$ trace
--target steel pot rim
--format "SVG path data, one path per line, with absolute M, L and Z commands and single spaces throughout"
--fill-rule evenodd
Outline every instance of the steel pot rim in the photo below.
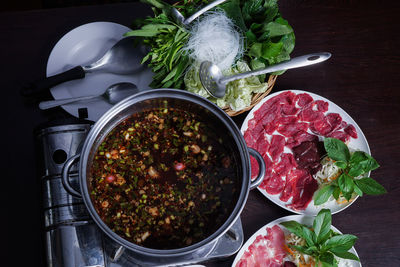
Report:
M 90 131 L 83 145 L 79 165 L 79 179 L 81 194 L 84 202 L 91 216 L 100 229 L 109 236 L 112 240 L 129 249 L 147 256 L 151 256 L 172 257 L 186 255 L 200 248 L 217 240 L 230 229 L 239 217 L 247 200 L 250 188 L 251 180 L 251 169 L 249 151 L 242 135 L 239 129 L 230 117 L 222 110 L 212 102 L 195 94 L 186 91 L 174 89 L 156 89 L 148 91 L 142 92 L 129 97 L 117 104 L 104 114 L 95 124 Z M 220 121 L 224 123 L 227 130 L 230 130 L 239 152 L 242 166 L 242 174 L 240 192 L 234 208 L 231 214 L 219 228 L 215 232 L 199 242 L 183 248 L 161 250 L 143 247 L 129 241 L 123 238 L 109 228 L 101 219 L 97 213 L 91 200 L 87 182 L 88 181 L 87 170 L 89 157 L 96 139 L 105 126 L 121 112 L 129 107 L 142 101 L 156 98 L 171 98 L 191 102 L 199 105 L 213 113 Z

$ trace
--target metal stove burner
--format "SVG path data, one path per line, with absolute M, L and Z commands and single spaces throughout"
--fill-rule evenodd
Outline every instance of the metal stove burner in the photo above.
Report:
M 243 232 L 240 219 L 238 219 L 230 230 L 216 241 L 200 248 L 194 253 L 184 257 L 168 257 L 157 261 L 153 258 L 143 256 L 123 248 L 103 234 L 91 219 L 82 200 L 69 195 L 64 189 L 61 182 L 61 173 L 64 162 L 69 158 L 77 154 L 91 127 L 91 124 L 69 124 L 44 128 L 38 131 L 37 135 L 38 143 L 40 148 L 41 170 L 40 176 L 43 189 L 43 201 L 45 222 L 47 257 L 48 267 L 101 267 L 162 266 L 180 266 L 224 258 L 232 255 L 239 250 L 243 242 Z M 73 187 L 78 188 L 78 177 L 77 168 L 72 167 L 70 177 Z

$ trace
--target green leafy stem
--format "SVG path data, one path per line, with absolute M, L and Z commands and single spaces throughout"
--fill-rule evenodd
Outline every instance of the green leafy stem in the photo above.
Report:
M 315 258 L 317 262 L 316 266 L 320 266 L 319 263 L 325 267 L 331 266 L 336 267 L 338 264 L 334 257 L 334 255 L 340 258 L 359 261 L 358 257 L 349 251 L 353 246 L 357 240 L 356 236 L 348 234 L 341 234 L 334 232 L 331 228 L 331 224 L 332 218 L 330 210 L 326 209 L 322 209 L 315 218 L 311 229 L 307 226 L 294 221 L 289 221 L 281 223 L 288 231 L 305 240 L 305 245 L 301 246 L 289 244 L 289 247 L 293 248 L 301 253 L 309 255 Z
M 385 188 L 372 178 L 368 177 L 364 177 L 360 179 L 356 178 L 376 169 L 380 166 L 375 159 L 368 154 L 362 151 L 356 151 L 353 153 L 350 152 L 346 144 L 340 140 L 333 138 L 324 138 L 324 146 L 328 157 L 336 162 L 333 163 L 341 169 L 341 174 L 337 179 L 326 185 L 319 190 L 314 197 L 314 205 L 320 205 L 328 201 L 331 195 L 337 200 L 342 193 L 346 200 L 350 200 L 353 194 L 354 193 L 360 196 L 364 194 L 375 195 L 380 195 L 387 192 Z

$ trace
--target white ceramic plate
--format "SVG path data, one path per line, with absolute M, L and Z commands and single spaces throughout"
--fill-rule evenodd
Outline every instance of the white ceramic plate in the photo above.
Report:
M 357 139 L 351 138 L 348 144 L 349 147 L 356 150 L 360 150 L 370 154 L 370 149 L 366 139 L 363 133 L 355 121 L 342 109 L 334 103 L 327 99 L 316 94 L 304 91 L 298 90 L 286 90 L 298 94 L 303 93 L 307 93 L 315 100 L 321 100 L 325 101 L 329 103 L 329 110 L 325 113 L 338 113 L 342 118 L 345 121 L 349 124 L 352 124 L 355 128 L 357 132 L 358 137 Z M 334 214 L 343 210 L 349 206 L 354 203 L 358 196 L 352 202 L 344 204 L 337 204 L 336 201 L 332 200 L 325 203 L 323 205 L 315 206 L 312 200 L 306 209 L 298 211 L 288 208 L 286 205 L 290 203 L 291 199 L 289 202 L 284 202 L 279 199 L 280 194 L 274 195 L 268 194 L 265 190 L 258 187 L 258 190 L 271 201 L 285 209 L 298 214 L 302 214 L 312 216 L 316 216 L 321 209 L 324 208 L 330 209 L 332 214 Z M 254 117 L 254 112 L 260 108 L 267 100 L 286 91 L 280 91 L 269 95 L 266 97 L 251 110 L 245 119 L 242 125 L 241 130 L 242 134 L 244 134 L 248 127 L 248 121 Z M 291 153 L 289 149 L 285 147 L 284 153 Z
M 51 76 L 63 72 L 76 66 L 85 66 L 99 59 L 118 41 L 123 38 L 123 34 L 131 30 L 127 27 L 119 24 L 108 22 L 93 22 L 78 27 L 65 34 L 57 43 L 51 52 L 47 64 L 47 76 Z M 130 75 L 120 75 L 108 73 L 89 73 L 83 79 L 66 82 L 52 88 L 50 91 L 55 99 L 59 99 L 92 95 L 101 94 L 111 85 L 120 82 L 131 82 L 137 85 L 140 91 L 149 89 L 149 83 L 151 82 L 153 74 L 149 68 L 143 68 L 143 71 Z M 83 102 L 78 102 L 62 106 L 62 108 L 72 115 L 78 118 L 78 108 L 88 108 L 88 119 L 95 121 L 103 115 L 112 106 L 104 100 L 97 98 L 92 100 Z
M 300 215 L 292 215 L 290 216 L 286 216 L 273 221 L 262 227 L 250 237 L 242 247 L 236 256 L 232 265 L 234 267 L 240 260 L 244 253 L 248 248 L 255 240 L 257 236 L 262 235 L 267 235 L 266 227 L 270 228 L 275 225 L 279 225 L 284 232 L 286 234 L 290 232 L 285 228 L 280 226 L 280 223 L 293 220 L 306 225 L 311 226 L 315 217 Z M 353 260 L 346 260 L 349 264 L 345 266 L 352 267 L 361 267 L 361 263 Z M 353 247 L 348 251 L 354 254 L 358 257 L 357 251 Z M 331 229 L 336 232 L 342 234 L 336 227 L 332 226 L 331 225 Z

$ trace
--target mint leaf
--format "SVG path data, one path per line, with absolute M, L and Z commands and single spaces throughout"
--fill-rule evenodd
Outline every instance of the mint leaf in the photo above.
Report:
M 313 225 L 314 230 L 315 234 L 317 237 L 317 243 L 319 243 L 324 242 L 327 237 L 329 236 L 331 228 L 331 222 L 332 220 L 331 213 L 329 209 L 322 209 L 318 214 L 314 220 Z
M 357 237 L 353 235 L 348 234 L 345 234 L 341 235 L 333 236 L 324 243 L 323 247 L 327 250 L 331 250 L 333 249 L 333 247 L 336 252 L 345 252 L 349 250 L 354 244 L 357 239 Z
M 371 195 L 379 195 L 387 193 L 386 189 L 376 181 L 374 179 L 367 177 L 357 180 L 355 180 L 356 185 L 363 191 L 363 193 Z
M 328 185 L 321 188 L 321 189 L 317 191 L 315 196 L 314 199 L 314 204 L 316 205 L 320 205 L 328 201 L 328 200 L 332 194 L 335 189 L 335 186 L 333 185 Z
M 348 162 L 350 158 L 350 153 L 348 148 L 345 143 L 338 139 L 332 138 L 325 138 L 324 141 L 324 147 L 328 154 L 328 157 L 336 161 L 339 161 Z
M 340 251 L 336 251 L 333 247 L 330 251 L 337 256 L 344 259 L 349 259 L 357 261 L 360 261 L 358 257 L 352 253 L 345 251 L 345 252 L 338 250 Z

